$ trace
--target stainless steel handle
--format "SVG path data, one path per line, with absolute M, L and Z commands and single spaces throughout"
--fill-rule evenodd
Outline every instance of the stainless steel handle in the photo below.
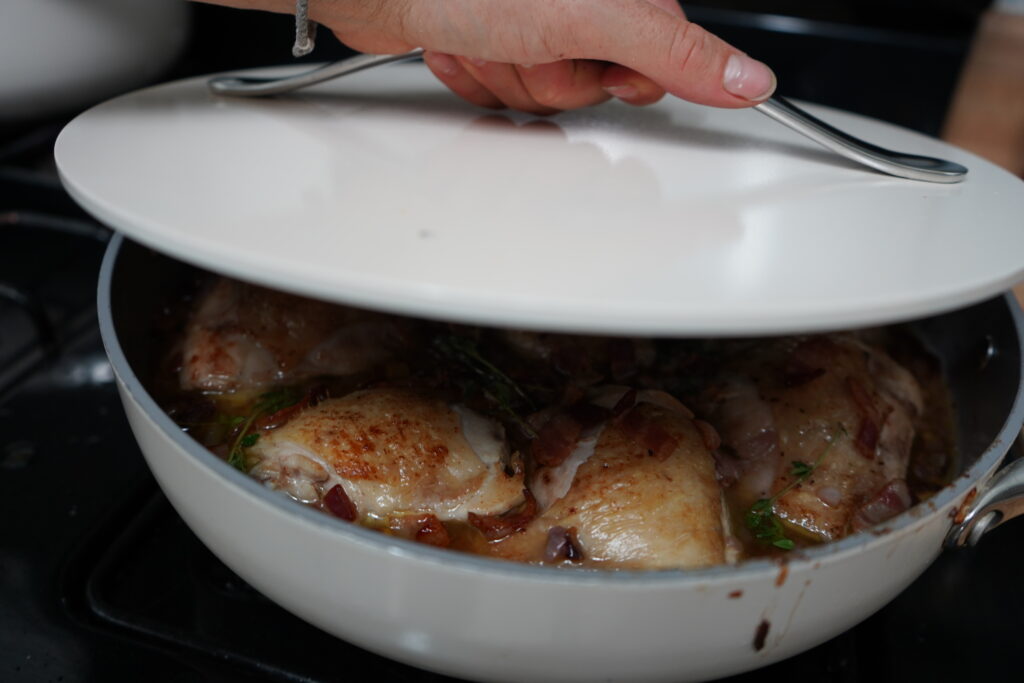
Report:
M 962 181 L 967 173 L 967 168 L 950 161 L 888 150 L 856 138 L 824 122 L 781 97 L 773 97 L 755 107 L 756 110 L 785 125 L 832 151 L 853 161 L 890 175 L 915 180 L 940 183 L 956 183 Z
M 853 161 L 890 175 L 914 180 L 942 183 L 954 183 L 962 181 L 968 171 L 965 167 L 949 161 L 888 150 L 863 141 L 835 128 L 780 97 L 774 97 L 756 106 L 756 110 L 811 139 L 828 149 Z M 219 95 L 238 97 L 259 97 L 281 94 L 376 66 L 410 60 L 422 56 L 424 49 L 418 48 L 406 53 L 397 55 L 360 55 L 323 66 L 297 75 L 280 78 L 261 78 L 225 76 L 212 78 L 208 83 L 210 90 Z
M 984 534 L 1011 519 L 1024 514 L 1024 457 L 1019 457 L 995 474 L 984 490 L 978 493 L 974 500 L 968 503 L 971 507 L 963 517 L 961 522 L 950 529 L 946 539 L 946 546 L 951 547 L 974 546 Z M 1014 445 L 1019 451 L 1024 451 L 1024 435 L 1019 435 Z
M 421 47 L 403 54 L 393 55 L 381 55 L 363 54 L 329 64 L 297 75 L 280 78 L 262 78 L 225 76 L 212 78 L 207 82 L 210 90 L 219 95 L 238 97 L 260 97 L 281 94 L 377 66 L 420 58 L 424 52 Z

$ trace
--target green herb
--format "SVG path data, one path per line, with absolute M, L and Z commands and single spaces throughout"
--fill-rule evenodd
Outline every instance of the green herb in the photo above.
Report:
M 790 474 L 794 478 L 791 482 L 769 498 L 761 498 L 751 505 L 744 518 L 745 524 L 757 540 L 784 550 L 792 550 L 795 546 L 794 542 L 786 537 L 784 526 L 774 512 L 774 505 L 777 500 L 809 478 L 818 467 L 839 438 L 848 434 L 840 423 L 828 438 L 827 444 L 813 464 L 808 464 L 801 461 L 793 461 Z
M 792 464 L 792 468 L 791 473 L 793 477 L 802 478 L 808 477 L 814 469 L 814 466 L 810 465 L 801 461 L 794 461 Z
M 241 439 L 238 439 L 233 446 L 228 455 L 227 461 L 230 465 L 243 472 L 247 472 L 247 466 L 242 444 L 241 443 Z
M 278 411 L 291 406 L 298 402 L 302 396 L 298 390 L 292 387 L 286 387 L 261 394 L 256 402 L 254 406 L 254 411 L 260 415 L 270 415 Z
M 249 432 L 253 424 L 260 417 L 273 414 L 298 402 L 301 397 L 300 393 L 293 388 L 284 388 L 261 394 L 253 405 L 252 412 L 247 416 L 234 416 L 227 421 L 233 426 L 241 425 L 237 435 L 228 455 L 227 462 L 243 472 L 247 471 L 246 459 L 244 450 L 256 444 L 260 436 L 259 432 Z
M 475 382 L 461 384 L 463 390 L 478 388 L 487 400 L 496 407 L 501 414 L 514 423 L 530 438 L 536 438 L 535 431 L 516 410 L 516 405 L 521 404 L 532 410 L 534 405 L 525 392 L 510 378 L 481 354 L 475 341 L 467 337 L 452 335 L 439 335 L 433 339 L 433 348 L 441 357 L 455 363 L 474 376 Z

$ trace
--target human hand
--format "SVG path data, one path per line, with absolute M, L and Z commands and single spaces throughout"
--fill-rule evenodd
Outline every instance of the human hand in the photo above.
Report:
M 592 105 L 614 96 L 633 104 L 650 104 L 668 93 L 701 104 L 733 108 L 749 106 L 767 98 L 775 88 L 775 77 L 768 68 L 687 20 L 675 0 L 359 0 L 311 0 L 308 15 L 355 50 L 371 53 L 399 53 L 423 46 L 428 67 L 452 91 L 477 105 L 494 108 L 507 107 L 540 114 Z M 293 0 L 213 0 L 220 4 L 293 12 Z

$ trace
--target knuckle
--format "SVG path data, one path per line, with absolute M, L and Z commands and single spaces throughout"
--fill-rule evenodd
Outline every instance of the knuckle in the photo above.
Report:
M 563 108 L 563 103 L 566 99 L 564 91 L 546 84 L 544 87 L 536 88 L 528 88 L 530 94 L 533 99 L 540 107 L 554 109 L 558 109 Z
M 704 52 L 708 34 L 698 25 L 688 22 L 682 22 L 677 27 L 672 35 L 668 53 L 669 59 L 674 68 L 686 74 L 696 68 L 696 57 Z

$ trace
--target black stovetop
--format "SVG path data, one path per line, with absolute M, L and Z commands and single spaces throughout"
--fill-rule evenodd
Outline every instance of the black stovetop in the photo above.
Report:
M 46 156 L 59 125 L 33 121 L 0 137 L 0 530 L 0 681 L 126 681 L 181 682 L 384 680 L 388 681 L 439 681 L 448 679 L 400 665 L 334 639 L 276 607 L 226 568 L 189 531 L 154 484 L 127 426 L 98 336 L 94 309 L 95 279 L 108 231 L 81 213 L 61 190 Z M 854 629 L 802 655 L 729 681 L 797 680 L 831 682 L 866 681 L 1020 680 L 1023 667 L 1017 663 L 1018 629 L 1024 621 L 1024 592 L 1017 574 L 1024 563 L 1024 521 L 999 528 L 972 551 L 945 552 L 925 574 L 890 605 Z M 929 115 L 916 127 L 928 131 L 936 116 Z M 181 69 L 203 70 L 195 60 Z

